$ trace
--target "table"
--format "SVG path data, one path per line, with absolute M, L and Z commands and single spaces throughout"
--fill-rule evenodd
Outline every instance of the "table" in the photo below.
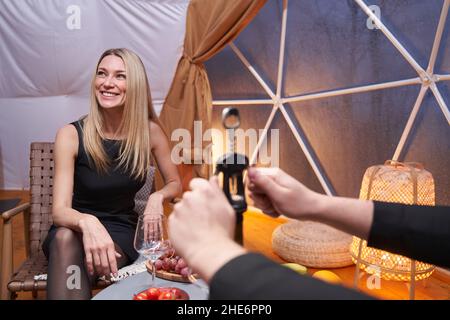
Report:
M 132 300 L 134 294 L 146 289 L 151 286 L 151 275 L 146 271 L 130 276 L 116 283 L 109 286 L 93 297 L 93 300 Z M 204 300 L 208 299 L 209 292 L 208 287 L 204 281 L 198 280 L 196 284 L 185 283 L 166 280 L 155 277 L 155 286 L 166 287 L 176 287 L 186 291 L 189 295 L 191 300 Z

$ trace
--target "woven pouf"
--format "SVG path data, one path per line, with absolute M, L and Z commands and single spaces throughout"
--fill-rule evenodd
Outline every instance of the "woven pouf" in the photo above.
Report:
M 284 224 L 276 228 L 272 235 L 272 245 L 274 252 L 287 261 L 315 268 L 337 268 L 352 265 L 352 261 L 349 249 L 352 240 L 352 236 L 342 232 L 323 224 L 307 221 L 293 221 Z

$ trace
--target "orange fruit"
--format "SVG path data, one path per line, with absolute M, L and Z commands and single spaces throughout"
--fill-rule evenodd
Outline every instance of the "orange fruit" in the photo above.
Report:
M 340 277 L 334 273 L 330 271 L 326 270 L 322 270 L 315 272 L 312 276 L 315 278 L 320 279 L 326 282 L 334 284 L 338 284 L 342 283 L 342 281 Z

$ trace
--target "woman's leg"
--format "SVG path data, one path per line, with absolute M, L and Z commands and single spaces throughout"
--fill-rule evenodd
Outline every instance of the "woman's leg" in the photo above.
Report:
M 86 271 L 84 249 L 82 239 L 80 234 L 68 228 L 63 227 L 59 227 L 56 231 L 55 235 L 49 246 L 49 259 L 48 270 L 47 293 L 47 299 L 54 300 L 59 299 L 76 300 L 91 299 L 91 290 L 97 278 L 97 275 L 91 276 Z M 129 260 L 121 248 L 115 243 L 115 249 L 122 256 L 116 260 L 119 269 L 130 263 Z
M 69 300 L 83 300 L 91 298 L 91 285 L 89 277 L 85 267 L 84 258 L 84 249 L 81 237 L 77 232 L 65 227 L 59 227 L 56 231 L 55 235 L 50 244 L 49 249 L 48 277 L 47 284 L 47 299 L 54 300 L 66 299 Z

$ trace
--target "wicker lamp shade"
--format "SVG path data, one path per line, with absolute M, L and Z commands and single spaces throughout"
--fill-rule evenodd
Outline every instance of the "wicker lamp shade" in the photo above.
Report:
M 366 170 L 363 180 L 360 193 L 360 199 L 368 199 L 386 202 L 392 202 L 408 204 L 431 205 L 435 205 L 435 196 L 434 181 L 431 173 L 425 170 L 421 164 L 415 163 L 402 163 L 388 160 L 384 165 L 372 166 Z M 412 260 L 403 256 L 372 248 L 367 246 L 367 242 L 353 236 L 353 240 L 350 249 L 353 261 L 363 270 L 372 274 L 376 271 L 380 277 L 386 280 L 409 281 L 413 284 L 414 280 L 420 280 L 426 278 L 432 274 L 435 267 L 429 264 Z

